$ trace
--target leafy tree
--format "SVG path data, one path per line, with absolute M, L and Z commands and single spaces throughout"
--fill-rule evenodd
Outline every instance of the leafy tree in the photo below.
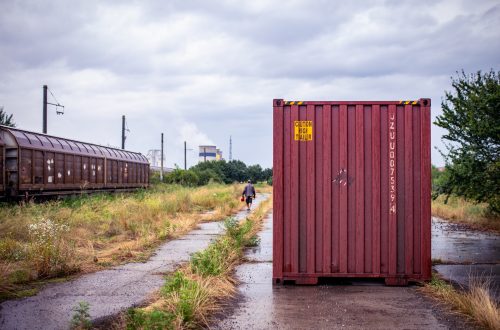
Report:
M 257 182 L 263 180 L 263 173 L 261 166 L 257 164 L 258 165 L 254 165 L 248 166 L 247 170 L 249 179 L 251 179 L 253 183 L 254 182 Z
M 205 185 L 211 182 L 218 183 L 222 183 L 223 181 L 219 175 L 214 170 L 209 168 L 210 169 L 196 170 L 197 171 L 191 170 L 194 171 L 198 176 L 199 180 L 198 184 L 201 185 Z
M 8 115 L 4 110 L 4 107 L 0 107 L 0 125 L 11 126 L 9 127 L 14 127 L 16 126 L 13 120 L 13 116 L 12 114 Z
M 432 187 L 432 191 L 435 192 L 441 185 L 447 174 L 446 170 L 442 170 L 438 169 L 439 168 L 432 164 L 431 169 Z
M 230 183 L 235 181 L 239 182 L 243 182 L 249 179 L 249 176 L 247 167 L 245 163 L 239 160 L 233 160 L 228 162 L 227 163 L 227 170 L 226 175 L 229 180 L 225 183 Z
M 445 92 L 445 97 L 442 103 L 443 114 L 437 117 L 435 124 L 449 132 L 443 136 L 448 154 L 441 152 L 446 161 L 446 175 L 442 177 L 436 190 L 437 194 L 443 193 L 449 196 L 455 194 L 476 202 L 487 202 L 492 213 L 500 213 L 500 73 L 492 71 L 482 74 L 480 70 L 475 74 L 466 75 L 463 71 L 456 78 L 452 78 L 453 91 Z
M 254 165 L 248 166 L 243 162 L 239 160 L 234 160 L 227 162 L 224 160 L 220 161 L 213 161 L 201 162 L 189 169 L 199 175 L 201 181 L 200 184 L 204 184 L 211 179 L 211 181 L 227 183 L 240 182 L 245 182 L 249 179 L 255 182 L 262 181 L 268 181 L 272 176 L 272 169 L 265 169 L 264 171 L 260 165 Z
M 211 174 L 215 174 L 219 181 L 223 182 L 228 183 L 228 180 L 226 177 L 226 171 L 225 167 L 226 167 L 225 161 L 209 161 L 205 162 L 201 162 L 196 165 L 191 167 L 192 168 L 188 169 L 198 173 L 210 170 L 213 173 Z
M 272 168 L 267 168 L 262 171 L 262 180 L 263 180 L 267 181 L 268 184 L 272 185 L 272 179 L 273 173 Z

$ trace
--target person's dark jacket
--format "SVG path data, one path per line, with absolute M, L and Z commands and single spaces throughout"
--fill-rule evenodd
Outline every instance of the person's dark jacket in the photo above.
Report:
M 256 192 L 255 194 L 255 189 L 253 185 L 249 183 L 249 184 L 246 185 L 243 191 L 242 195 L 248 197 L 253 196 L 255 199 Z

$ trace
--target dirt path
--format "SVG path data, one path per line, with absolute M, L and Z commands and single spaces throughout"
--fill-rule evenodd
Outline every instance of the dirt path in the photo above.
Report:
M 464 321 L 443 311 L 418 292 L 416 286 L 402 287 L 388 287 L 378 282 L 359 281 L 341 285 L 297 286 L 272 286 L 272 215 L 266 220 L 264 230 L 260 233 L 261 243 L 259 247 L 247 251 L 247 257 L 250 262 L 240 265 L 237 270 L 237 277 L 242 282 L 239 288 L 239 295 L 232 307 L 228 307 L 224 315 L 214 321 L 213 328 L 220 329 L 416 329 L 471 329 Z
M 182 238 L 170 241 L 162 245 L 146 263 L 130 263 L 107 270 L 85 275 L 68 282 L 48 285 L 35 296 L 22 299 L 3 302 L 0 306 L 0 329 L 68 329 L 73 312 L 72 310 L 81 300 L 90 303 L 90 313 L 93 321 L 115 314 L 127 308 L 139 305 L 147 299 L 150 294 L 162 286 L 164 282 L 163 274 L 175 270 L 180 263 L 188 261 L 191 254 L 207 247 L 212 240 L 224 230 L 220 222 L 213 222 L 200 224 L 199 228 L 190 232 Z M 261 194 L 254 202 L 254 208 L 261 202 L 269 197 Z M 236 218 L 243 218 L 249 213 L 245 210 L 237 213 Z

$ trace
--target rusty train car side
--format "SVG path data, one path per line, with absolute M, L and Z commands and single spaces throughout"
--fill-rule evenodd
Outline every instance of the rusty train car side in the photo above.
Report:
M 23 197 L 37 195 L 49 195 L 66 194 L 104 190 L 114 191 L 144 188 L 149 185 L 149 163 L 143 154 L 42 134 L 4 126 L 0 126 L 0 153 L 2 160 L 0 167 L 0 197 Z
M 430 98 L 411 101 L 351 101 L 301 102 L 276 99 L 273 104 L 274 114 L 274 150 L 273 187 L 274 191 L 273 248 L 273 283 L 292 281 L 299 284 L 315 284 L 321 277 L 383 277 L 388 285 L 405 285 L 409 281 L 429 280 L 431 275 L 430 152 Z

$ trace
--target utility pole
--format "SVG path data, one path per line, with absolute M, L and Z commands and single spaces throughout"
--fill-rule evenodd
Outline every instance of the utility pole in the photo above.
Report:
M 230 136 L 229 147 L 229 161 L 233 160 L 232 159 L 232 136 Z
M 49 90 L 47 85 L 43 85 L 43 133 L 47 135 L 47 124 L 48 118 L 47 120 L 48 114 L 47 109 L 47 105 L 52 105 L 56 107 L 56 114 L 59 115 L 63 115 L 64 113 L 64 106 L 59 103 L 52 92 L 53 91 L 49 91 L 54 99 L 57 103 L 54 103 L 48 102 L 48 97 L 47 93 Z M 62 108 L 62 111 L 57 110 Z
M 43 85 L 43 133 L 46 134 L 47 134 L 47 89 L 48 89 L 47 85 Z
M 160 181 L 163 181 L 163 156 L 164 142 L 163 133 L 161 133 L 161 153 L 160 160 L 161 158 L 160 165 Z
M 187 170 L 187 156 L 186 158 L 187 148 L 186 141 L 184 141 L 184 169 Z
M 206 147 L 202 148 L 204 149 L 204 162 L 206 162 Z
M 126 140 L 125 131 L 125 115 L 122 115 L 122 147 L 120 148 L 125 149 L 125 138 Z
M 187 143 L 188 142 L 184 141 L 184 169 L 187 170 L 187 151 L 191 151 L 194 149 L 188 149 L 187 147 Z

